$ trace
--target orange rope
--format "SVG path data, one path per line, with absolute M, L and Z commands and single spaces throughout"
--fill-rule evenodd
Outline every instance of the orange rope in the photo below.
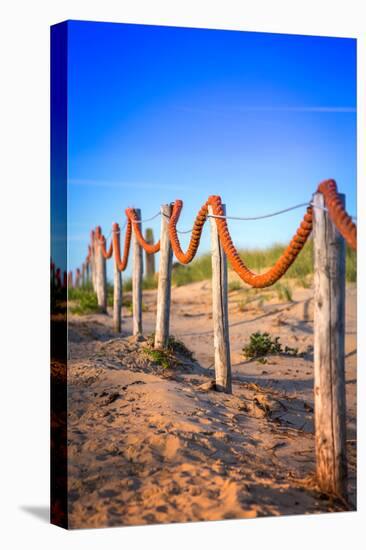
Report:
M 102 233 L 102 230 L 100 226 L 97 226 L 95 230 L 95 244 L 99 244 L 104 258 L 107 259 L 111 258 L 113 251 L 113 243 L 112 240 L 108 251 L 106 249 L 106 240 Z
M 124 246 L 124 252 L 122 261 L 121 262 L 120 241 L 120 229 L 118 223 L 113 223 L 113 236 L 112 241 L 114 253 L 115 260 L 119 271 L 123 271 L 127 268 L 130 247 L 132 231 L 132 224 L 129 218 L 127 221 L 127 223 Z
M 232 241 L 225 218 L 216 218 L 216 222 L 221 243 L 229 261 L 233 268 L 243 281 L 252 286 L 258 288 L 269 286 L 275 283 L 287 270 L 293 262 L 303 247 L 312 228 L 312 209 L 308 207 L 308 211 L 296 234 L 282 255 L 272 268 L 265 273 L 258 275 L 249 270 L 240 257 Z M 178 200 L 174 203 L 173 210 L 169 225 L 169 235 L 174 253 L 180 262 L 186 264 L 192 261 L 198 249 L 204 223 L 207 219 L 208 209 L 208 205 L 212 206 L 213 215 L 218 216 L 224 216 L 221 199 L 219 196 L 211 196 L 201 208 L 195 220 L 191 238 L 186 254 L 182 251 L 177 233 L 176 225 L 182 209 L 183 204 L 181 200 Z
M 329 212 L 330 217 L 343 237 L 352 249 L 356 250 L 357 246 L 357 229 L 351 218 L 344 209 L 342 202 L 338 194 L 336 182 L 332 180 L 326 180 L 319 184 L 318 191 L 322 193 L 324 197 L 326 206 Z
M 207 218 L 208 210 L 208 202 L 202 206 L 195 219 L 191 238 L 186 252 L 184 253 L 181 248 L 176 227 L 183 205 L 183 200 L 176 200 L 173 207 L 169 223 L 169 236 L 173 251 L 178 260 L 183 264 L 187 264 L 191 262 L 195 256 L 197 252 L 203 228 Z
M 303 247 L 312 229 L 312 208 L 308 207 L 307 211 L 296 233 L 282 255 L 276 262 L 273 267 L 263 274 L 255 274 L 247 267 L 241 259 L 238 252 L 233 243 L 227 225 L 226 219 L 222 218 L 216 218 L 216 222 L 220 240 L 224 250 L 231 265 L 234 270 L 244 282 L 256 288 L 262 288 L 270 286 L 280 279 L 292 264 Z M 207 202 L 212 206 L 214 215 L 220 216 L 224 215 L 220 196 L 210 196 Z
M 182 250 L 178 236 L 177 225 L 183 206 L 183 202 L 177 199 L 173 205 L 172 212 L 168 225 L 169 237 L 173 251 L 177 259 L 183 264 L 189 264 L 196 255 L 199 245 L 203 228 L 208 216 L 208 206 L 212 207 L 213 216 L 220 216 L 215 219 L 221 244 L 232 267 L 242 280 L 253 287 L 260 288 L 271 286 L 283 276 L 295 260 L 305 244 L 312 230 L 313 208 L 309 206 L 296 233 L 281 256 L 269 270 L 262 274 L 257 274 L 253 272 L 245 265 L 233 243 L 223 211 L 221 198 L 217 196 L 210 196 L 207 201 L 200 209 L 195 220 L 190 241 L 186 253 Z M 113 224 L 113 237 L 108 252 L 106 248 L 106 241 L 99 226 L 91 234 L 91 245 L 88 249 L 87 263 L 91 258 L 97 242 L 101 245 L 104 258 L 109 259 L 113 253 L 119 270 L 124 271 L 127 266 L 132 233 L 133 230 L 137 240 L 141 247 L 149 254 L 154 254 L 160 250 L 160 241 L 154 244 L 148 243 L 143 237 L 138 217 L 133 207 L 125 210 L 127 218 L 127 226 L 125 238 L 123 259 L 121 261 L 119 227 L 117 223 Z M 327 209 L 331 218 L 344 238 L 354 250 L 357 244 L 356 227 L 349 215 L 345 211 L 337 191 L 335 180 L 327 180 L 318 185 L 318 192 L 323 193 Z
M 107 259 L 111 258 L 111 257 L 113 253 L 113 241 L 111 241 L 110 246 L 108 252 L 106 249 L 106 240 L 104 236 L 102 236 L 99 241 L 99 243 L 101 247 L 102 253 L 104 258 Z
M 138 242 L 143 249 L 149 254 L 154 254 L 160 251 L 160 240 L 153 244 L 148 243 L 144 238 L 141 231 L 141 224 L 140 224 L 136 213 L 133 208 L 127 208 L 125 211 L 127 217 L 133 227 L 134 232 Z

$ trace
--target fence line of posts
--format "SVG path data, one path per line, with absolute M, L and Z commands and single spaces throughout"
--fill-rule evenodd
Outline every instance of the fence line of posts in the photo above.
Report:
M 345 386 L 345 241 L 339 230 L 340 224 L 327 205 L 324 194 L 318 190 L 313 196 L 313 214 L 312 225 L 314 249 L 314 392 L 316 471 L 318 484 L 322 490 L 347 498 L 346 415 Z M 214 345 L 214 359 L 216 390 L 232 394 L 228 306 L 228 291 L 227 258 L 219 232 L 219 225 L 215 219 L 213 207 L 209 205 L 207 210 L 210 216 L 212 269 L 212 310 Z M 168 229 L 172 211 L 172 204 L 161 205 L 160 256 L 158 278 L 156 324 L 154 344 L 156 348 L 166 348 L 169 338 L 173 251 Z M 106 260 L 99 238 L 93 238 L 89 259 L 78 272 L 74 282 L 69 275 L 69 285 L 79 285 L 91 281 L 101 312 L 107 312 L 107 287 Z M 142 317 L 143 249 L 137 238 L 136 231 L 132 231 L 132 331 L 138 340 L 143 334 Z M 113 320 L 116 331 L 121 332 L 122 290 L 122 276 L 115 259 L 114 266 Z M 146 274 L 151 277 L 155 272 L 155 263 L 146 260 Z M 135 223 L 141 223 L 141 210 L 135 209 Z M 147 242 L 153 243 L 152 229 L 145 233 Z M 345 202 L 344 195 L 337 195 L 339 200 L 344 210 Z M 223 216 L 227 215 L 225 205 L 221 205 Z M 154 258 L 154 254 L 145 254 L 150 258 Z

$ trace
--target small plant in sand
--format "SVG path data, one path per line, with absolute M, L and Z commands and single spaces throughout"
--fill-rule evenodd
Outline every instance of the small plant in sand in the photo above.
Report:
M 249 344 L 243 347 L 242 351 L 244 356 L 249 359 L 255 359 L 262 363 L 266 363 L 265 357 L 269 355 L 281 355 L 279 354 L 294 356 L 298 356 L 300 355 L 297 348 L 293 348 L 286 345 L 283 349 L 279 336 L 272 338 L 270 334 L 266 332 L 256 332 L 251 334 Z
M 168 350 L 162 349 L 156 349 L 148 347 L 143 349 L 144 354 L 148 356 L 150 360 L 165 369 L 169 368 L 176 365 L 176 360 L 174 356 Z
M 186 347 L 184 343 L 178 340 L 174 336 L 170 336 L 167 347 L 163 349 L 158 349 L 154 348 L 154 343 L 155 335 L 151 334 L 148 338 L 146 347 L 143 348 L 143 353 L 149 357 L 153 362 L 165 369 L 176 366 L 183 362 L 176 356 L 179 355 L 189 360 L 194 360 L 193 353 Z

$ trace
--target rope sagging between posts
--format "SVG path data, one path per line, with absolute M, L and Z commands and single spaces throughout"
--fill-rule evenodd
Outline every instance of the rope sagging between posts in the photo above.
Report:
M 265 215 L 253 217 L 243 217 L 227 216 L 223 214 L 221 196 L 210 196 L 206 202 L 199 210 L 191 230 L 185 231 L 180 231 L 177 226 L 183 206 L 183 200 L 177 199 L 172 205 L 172 212 L 169 222 L 168 229 L 169 237 L 173 252 L 178 261 L 183 264 L 188 264 L 193 260 L 197 253 L 204 225 L 209 217 L 215 218 L 221 243 L 232 268 L 246 284 L 256 288 L 262 288 L 270 286 L 279 280 L 293 263 L 304 246 L 312 230 L 313 210 L 314 205 L 310 202 L 301 204 Z M 277 262 L 266 273 L 258 274 L 251 271 L 240 257 L 239 253 L 232 240 L 227 224 L 227 219 L 242 220 L 251 220 L 268 218 L 300 207 L 307 206 L 307 210 L 296 233 Z M 123 271 L 127 268 L 132 232 L 133 232 L 140 246 L 149 254 L 154 254 L 160 251 L 160 240 L 153 244 L 147 242 L 142 235 L 141 226 L 142 222 L 149 221 L 158 217 L 160 213 L 144 220 L 138 219 L 134 208 L 127 208 L 125 212 L 127 217 L 123 258 L 121 258 L 119 232 L 114 228 L 119 224 L 114 224 L 112 231 L 112 240 L 107 250 L 106 241 L 99 226 L 91 234 L 91 241 L 85 263 L 92 263 L 95 244 L 97 241 L 101 246 L 103 257 L 109 260 L 114 254 L 119 271 Z M 329 179 L 319 184 L 317 191 L 323 194 L 326 207 L 332 220 L 343 237 L 352 249 L 357 249 L 357 231 L 356 226 L 343 207 L 337 189 L 336 181 Z M 178 233 L 192 233 L 186 252 L 183 251 L 179 240 Z M 212 206 L 212 215 L 208 211 L 208 206 Z

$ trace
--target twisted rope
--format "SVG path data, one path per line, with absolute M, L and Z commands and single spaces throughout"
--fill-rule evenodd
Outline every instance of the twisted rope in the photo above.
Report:
M 117 267 L 119 271 L 124 271 L 128 264 L 129 253 L 131 241 L 132 229 L 132 224 L 129 218 L 127 222 L 125 238 L 124 245 L 124 249 L 123 258 L 121 261 L 120 242 L 120 229 L 118 223 L 113 223 L 112 234 L 112 244 L 114 252 L 114 256 Z
M 148 243 L 144 238 L 141 231 L 141 224 L 142 220 L 139 220 L 135 211 L 133 208 L 127 208 L 125 211 L 127 217 L 133 225 L 133 229 L 137 240 L 141 247 L 149 254 L 153 254 L 157 253 L 160 249 L 160 240 L 153 244 Z M 152 218 L 154 218 L 161 214 L 159 213 Z
M 340 233 L 352 249 L 356 250 L 357 246 L 357 229 L 351 218 L 344 209 L 343 205 L 338 193 L 336 182 L 331 179 L 330 180 L 326 180 L 319 184 L 318 191 L 322 193 L 324 197 L 325 203 L 331 218 Z
M 216 219 L 216 222 L 220 240 L 229 262 L 234 270 L 244 282 L 255 288 L 263 288 L 272 285 L 283 276 L 294 261 L 304 246 L 312 229 L 312 208 L 308 207 L 303 219 L 296 233 L 287 247 L 281 256 L 276 262 L 273 267 L 263 274 L 256 274 L 249 269 L 240 258 L 239 254 L 232 241 L 224 214 L 220 196 L 210 196 L 208 202 L 212 207 L 214 215 L 221 217 Z
M 207 218 L 208 210 L 207 203 L 203 205 L 197 215 L 193 226 L 191 238 L 186 252 L 183 252 L 180 244 L 176 226 L 178 222 L 183 205 L 183 201 L 178 199 L 174 202 L 170 219 L 168 230 L 169 236 L 173 251 L 178 260 L 183 264 L 187 264 L 191 262 L 195 256 L 197 252 L 203 228 Z
M 272 285 L 282 277 L 295 260 L 305 244 L 312 230 L 313 210 L 313 203 L 304 203 L 265 215 L 253 217 L 237 217 L 224 215 L 220 196 L 210 196 L 198 212 L 192 229 L 187 231 L 180 231 L 176 228 L 183 206 L 183 201 L 178 199 L 172 204 L 172 212 L 169 222 L 167 219 L 169 237 L 173 251 L 178 261 L 184 264 L 190 263 L 196 255 L 199 245 L 204 224 L 209 216 L 215 219 L 221 244 L 233 269 L 245 283 L 256 288 L 263 288 Z M 304 206 L 308 207 L 296 233 L 281 256 L 269 270 L 262 274 L 257 274 L 251 271 L 245 264 L 233 243 L 227 224 L 227 219 L 240 220 L 252 220 L 268 218 Z M 86 263 L 90 262 L 96 245 L 100 245 L 104 258 L 109 259 L 114 254 L 118 268 L 121 272 L 127 268 L 132 232 L 133 231 L 140 246 L 149 254 L 154 254 L 160 250 L 160 240 L 153 244 L 147 242 L 144 238 L 141 231 L 141 225 L 143 221 L 150 221 L 156 218 L 160 213 L 144 220 L 139 220 L 133 207 L 125 210 L 127 216 L 123 260 L 120 254 L 120 230 L 117 223 L 113 224 L 112 232 L 113 236 L 108 251 L 106 247 L 106 241 L 99 226 L 91 234 L 91 244 L 88 248 Z M 345 210 L 337 190 L 337 186 L 335 180 L 326 180 L 319 184 L 317 191 L 323 194 L 327 211 L 334 224 L 351 248 L 355 250 L 357 246 L 357 231 L 356 226 Z M 187 250 L 183 251 L 179 240 L 178 233 L 192 233 Z M 208 213 L 208 206 L 212 207 L 212 214 Z M 56 270 L 56 279 L 60 278 Z

